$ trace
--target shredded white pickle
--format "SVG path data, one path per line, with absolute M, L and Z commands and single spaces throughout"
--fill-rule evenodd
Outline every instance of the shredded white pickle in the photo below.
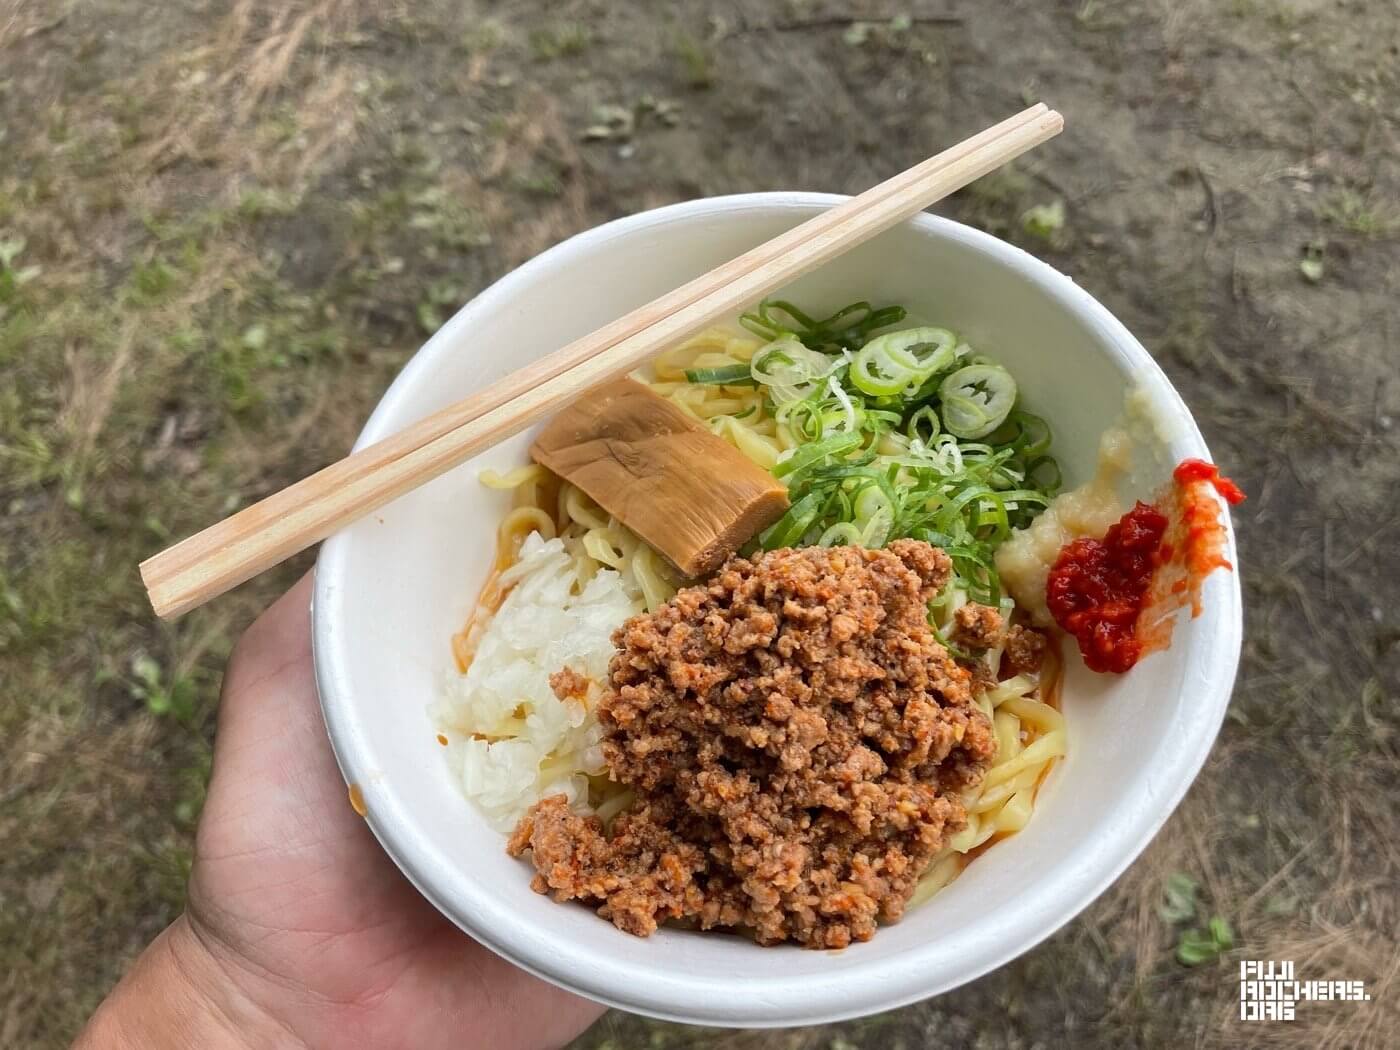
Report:
M 434 704 L 430 714 L 449 738 L 448 759 L 466 791 L 496 828 L 508 831 L 531 804 L 548 795 L 564 793 L 572 805 L 586 810 L 588 776 L 602 773 L 601 726 L 587 708 L 600 695 L 613 651 L 610 634 L 627 618 L 642 610 L 642 601 L 633 596 L 616 570 L 600 569 L 584 582 L 561 539 L 545 540 L 533 532 L 523 541 L 518 562 L 501 574 L 501 586 L 514 585 L 481 633 L 467 674 L 451 676 L 443 699 Z M 549 685 L 549 675 L 567 666 L 590 681 L 589 696 L 579 702 L 558 700 Z

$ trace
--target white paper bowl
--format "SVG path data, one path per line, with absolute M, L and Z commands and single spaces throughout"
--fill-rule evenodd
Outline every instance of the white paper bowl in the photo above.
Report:
M 508 500 L 475 480 L 486 465 L 502 470 L 527 462 L 528 433 L 495 448 L 326 541 L 318 559 L 314 603 L 316 674 L 329 733 L 345 777 L 362 788 L 371 828 L 410 880 L 461 929 L 524 968 L 584 995 L 631 1011 L 688 1022 L 741 1026 L 810 1024 L 880 1011 L 948 991 L 1024 953 L 1084 908 L 1133 861 L 1180 800 L 1211 748 L 1230 695 L 1241 643 L 1241 600 L 1236 574 L 1216 573 L 1206 582 L 1204 615 L 1179 624 L 1171 647 L 1121 677 L 1093 675 L 1072 659 L 1063 694 L 1071 751 L 1043 788 L 1030 826 L 978 858 L 950 887 L 866 943 L 833 952 L 758 947 L 738 937 L 664 929 L 648 940 L 633 939 L 578 904 L 561 905 L 531 891 L 528 865 L 505 856 L 503 838 L 482 820 L 449 774 L 426 710 L 452 665 L 448 639 L 468 615 L 493 554 L 495 528 Z M 786 294 L 816 314 L 859 298 L 905 304 L 920 318 L 950 327 L 1012 369 L 1027 406 L 1050 420 L 1068 485 L 1091 475 L 1099 433 L 1120 418 L 1128 390 L 1139 388 L 1161 439 L 1139 449 L 1139 470 L 1126 496 L 1144 495 L 1166 480 L 1170 463 L 1209 454 L 1185 405 L 1143 348 L 1108 311 L 1063 275 L 1015 247 L 946 219 L 922 214 L 793 285 Z M 625 218 L 573 237 L 511 273 L 461 309 L 409 362 L 367 422 L 358 444 L 376 441 L 838 202 L 839 197 L 773 192 L 694 201 Z

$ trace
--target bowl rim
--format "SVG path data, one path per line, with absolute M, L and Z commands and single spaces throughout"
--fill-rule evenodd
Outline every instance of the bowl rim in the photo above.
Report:
M 1206 640 L 1208 674 L 1200 679 L 1187 739 L 1178 739 L 1148 806 L 1135 810 L 1135 820 L 1101 835 L 1088 865 L 1060 877 L 1062 895 L 1019 910 L 998 934 L 999 944 L 965 968 L 933 982 L 907 951 L 895 959 L 872 955 L 844 969 L 839 984 L 776 972 L 770 980 L 716 984 L 662 979 L 637 951 L 607 953 L 537 935 L 490 893 L 438 884 L 443 864 L 428 836 L 417 829 L 406 806 L 394 802 L 392 785 L 380 785 L 390 804 L 375 805 L 367 821 L 380 844 L 422 895 L 474 939 L 535 976 L 608 1005 L 666 1020 L 743 1027 L 778 1027 L 832 1022 L 899 1007 L 950 991 L 1006 964 L 1055 933 L 1097 898 L 1140 855 L 1183 798 L 1205 762 L 1223 721 L 1239 662 L 1243 625 L 1241 589 L 1237 570 L 1216 593 L 1216 629 Z M 574 235 L 525 262 L 471 299 L 409 359 L 374 409 L 355 443 L 357 449 L 389 435 L 399 401 L 450 352 L 459 332 L 556 265 L 638 231 L 696 217 L 749 211 L 805 213 L 850 199 L 843 195 L 777 190 L 694 199 L 622 217 Z M 1016 272 L 1099 334 L 1100 341 L 1180 422 L 1169 444 L 1173 458 L 1211 457 L 1192 416 L 1167 376 L 1125 326 L 1070 278 L 1016 246 L 945 217 L 924 212 L 907 221 L 935 238 L 951 239 Z M 359 727 L 334 610 L 345 594 L 349 538 L 343 532 L 326 539 L 317 558 L 311 612 L 315 677 L 324 720 L 336 759 L 347 783 L 364 783 L 378 766 L 373 738 Z M 1227 558 L 1239 569 L 1233 529 L 1226 514 Z M 925 951 L 935 954 L 939 942 L 930 940 Z

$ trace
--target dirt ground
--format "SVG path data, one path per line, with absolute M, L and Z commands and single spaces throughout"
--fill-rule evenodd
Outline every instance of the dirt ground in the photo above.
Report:
M 1217 457 L 1251 494 L 1237 517 L 1249 624 L 1243 666 L 1225 730 L 1199 783 L 1148 853 L 1081 918 L 1015 963 L 952 994 L 877 1018 L 779 1033 L 717 1033 L 609 1014 L 577 1048 L 813 1048 L 1222 1046 L 1379 1047 L 1400 1028 L 1400 787 L 1396 699 L 1400 646 L 1400 10 L 1392 0 L 841 0 L 798 2 L 227 0 L 0 0 L 0 842 L 0 1047 L 62 1047 L 131 958 L 178 911 L 205 779 L 221 666 L 240 628 L 309 563 L 305 558 L 170 626 L 149 616 L 134 567 L 144 555 L 340 455 L 396 369 L 455 306 L 545 246 L 609 218 L 691 196 L 782 187 L 853 192 L 1038 98 L 1067 115 L 1065 135 L 938 209 L 1025 246 L 1075 277 L 1138 334 L 1184 393 Z M 1369 1004 L 1302 1004 L 1296 1023 L 1241 1026 L 1236 1014 L 1238 959 L 1293 959 L 1301 976 L 1366 980 Z M 1193 967 L 1176 961 L 1184 930 L 1218 915 L 1234 932 Z M 1200 887 L 1173 920 L 1164 894 L 1185 875 Z M 1060 203 L 1063 223 L 1027 222 L 1027 209 Z

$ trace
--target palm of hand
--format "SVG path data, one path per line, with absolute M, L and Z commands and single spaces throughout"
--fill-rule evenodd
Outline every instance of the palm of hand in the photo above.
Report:
M 243 992 L 294 1036 L 311 1046 L 534 1046 L 561 1044 L 598 1014 L 599 1008 L 526 975 L 459 932 L 404 880 L 350 807 L 317 710 L 309 640 L 307 578 L 250 628 L 229 663 L 221 705 L 214 773 L 200 826 L 189 903 L 190 924 Z

